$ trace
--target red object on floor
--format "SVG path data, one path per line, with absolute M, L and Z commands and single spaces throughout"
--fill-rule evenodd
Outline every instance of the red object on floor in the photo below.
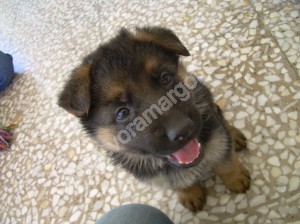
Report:
M 9 147 L 11 143 L 13 138 L 13 135 L 12 130 L 17 126 L 14 124 L 12 124 L 10 125 L 0 129 L 0 151 L 8 150 Z

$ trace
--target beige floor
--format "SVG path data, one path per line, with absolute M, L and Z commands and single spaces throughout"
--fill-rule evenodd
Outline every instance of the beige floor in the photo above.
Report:
M 265 0 L 247 1 L 228 0 L 170 1 L 103 1 L 68 1 L 0 0 L 0 50 L 13 55 L 16 71 L 20 73 L 9 88 L 0 94 L 0 126 L 16 121 L 15 141 L 9 152 L 0 152 L 0 223 L 92 223 L 104 213 L 119 205 L 137 202 L 152 205 L 162 210 L 176 223 L 300 223 L 300 159 L 299 111 L 300 87 L 299 75 L 300 67 L 300 1 Z M 178 202 L 173 192 L 142 184 L 118 168 L 114 167 L 105 159 L 104 154 L 92 141 L 88 139 L 75 118 L 56 106 L 56 96 L 70 72 L 79 62 L 81 58 L 101 43 L 109 39 L 122 26 L 131 28 L 137 25 L 162 25 L 173 29 L 193 55 L 183 60 L 189 70 L 212 87 L 216 100 L 226 99 L 225 115 L 230 122 L 243 131 L 249 140 L 249 154 L 240 156 L 251 171 L 252 185 L 247 194 L 231 194 L 217 177 L 206 181 L 209 192 L 207 205 L 202 212 L 195 215 L 183 208 Z

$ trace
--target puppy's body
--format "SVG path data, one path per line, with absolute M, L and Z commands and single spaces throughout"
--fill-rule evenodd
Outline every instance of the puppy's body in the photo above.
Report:
M 158 27 L 140 28 L 134 33 L 123 30 L 114 38 L 86 57 L 81 65 L 75 69 L 60 96 L 59 104 L 68 111 L 80 118 L 83 125 L 90 135 L 104 146 L 113 163 L 121 166 L 140 180 L 153 183 L 176 190 L 182 204 L 193 211 L 200 210 L 205 202 L 205 189 L 200 184 L 213 170 L 219 175 L 229 189 L 238 192 L 243 192 L 249 188 L 249 173 L 236 158 L 235 149 L 240 150 L 246 147 L 245 138 L 240 132 L 226 123 L 219 108 L 214 103 L 211 94 L 207 87 L 199 81 L 193 81 L 195 88 L 187 89 L 186 77 L 190 77 L 179 60 L 180 55 L 186 56 L 190 54 L 174 33 L 169 30 Z M 117 140 L 116 136 L 120 137 L 126 135 L 125 142 L 121 139 Z

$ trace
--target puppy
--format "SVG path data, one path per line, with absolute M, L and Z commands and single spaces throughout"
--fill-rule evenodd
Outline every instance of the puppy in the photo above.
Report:
M 140 180 L 172 189 L 177 192 L 180 201 L 185 207 L 194 212 L 201 210 L 206 200 L 205 188 L 202 184 L 208 174 L 213 171 L 222 179 L 227 188 L 234 192 L 245 192 L 250 186 L 250 175 L 246 168 L 238 161 L 235 151 L 246 149 L 246 140 L 243 134 L 225 121 L 220 108 L 215 104 L 208 88 L 193 76 L 188 74 L 178 58 L 182 56 L 190 56 L 189 52 L 174 33 L 167 29 L 159 27 L 137 28 L 134 33 L 123 29 L 112 39 L 84 58 L 82 64 L 75 68 L 59 97 L 59 105 L 79 118 L 83 126 L 92 138 L 101 144 L 114 164 L 119 165 Z

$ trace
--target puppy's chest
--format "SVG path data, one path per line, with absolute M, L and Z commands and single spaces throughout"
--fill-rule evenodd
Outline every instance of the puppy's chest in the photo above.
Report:
M 176 189 L 185 188 L 192 185 L 193 183 L 198 182 L 202 182 L 213 176 L 213 170 L 211 166 L 206 166 L 198 164 L 198 166 L 196 166 L 191 170 L 171 170 L 167 173 L 161 173 L 158 175 L 150 179 L 143 180 L 147 183 L 155 185 L 163 188 L 170 189 Z

